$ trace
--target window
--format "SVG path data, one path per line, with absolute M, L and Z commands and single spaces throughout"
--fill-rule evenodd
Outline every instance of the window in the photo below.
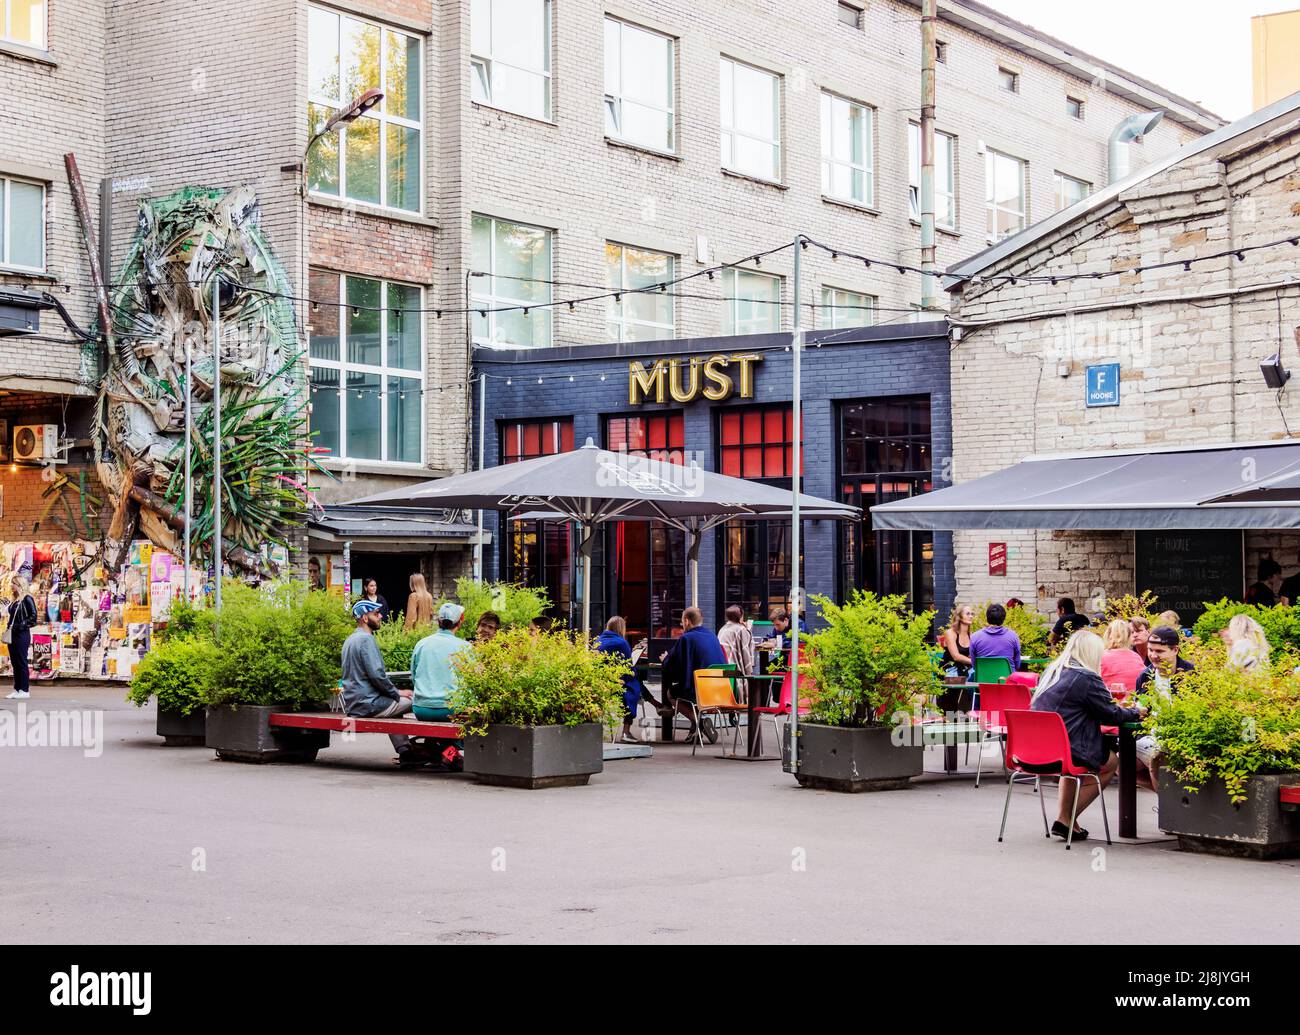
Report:
M 1019 92 L 1020 78 L 1019 74 L 1013 71 L 1000 67 L 998 70 L 998 78 L 999 86 L 1004 90 L 1015 93 Z
M 471 96 L 474 101 L 545 121 L 551 119 L 551 0 L 471 0 Z
M 840 23 L 859 30 L 862 26 L 862 9 L 849 3 L 840 2 L 837 6 L 837 16 Z
M 313 270 L 309 278 L 310 296 L 314 301 L 309 318 L 309 345 L 311 376 L 312 424 L 316 445 L 327 448 L 334 457 L 409 463 L 422 463 L 424 422 L 423 393 L 424 354 L 421 289 L 415 286 Z
M 675 149 L 674 82 L 674 39 L 607 17 L 605 21 L 605 116 L 606 134 L 617 139 L 671 153 Z
M 6 40 L 41 49 L 46 47 L 45 25 L 46 21 L 46 7 L 45 0 L 0 0 L 0 39 Z
M 721 165 L 726 169 L 774 181 L 780 178 L 781 157 L 780 150 L 779 76 L 723 57 L 720 62 L 721 131 Z
M 473 314 L 473 340 L 477 344 L 495 347 L 538 347 L 550 345 L 552 340 L 552 314 L 549 308 L 529 308 L 535 305 L 544 306 L 552 301 L 551 231 L 475 214 L 472 218 L 472 270 L 485 275 L 471 277 L 471 304 L 482 308 Z
M 785 403 L 771 406 L 723 409 L 719 415 L 720 472 L 728 476 L 761 479 L 788 479 L 792 472 L 792 409 Z M 805 466 L 805 458 L 801 449 L 801 475 Z
M 949 134 L 935 131 L 935 221 L 937 226 L 956 231 L 957 227 L 955 169 L 956 138 Z M 920 198 L 921 156 L 920 125 L 909 121 L 909 211 L 911 219 L 919 221 L 921 214 Z
M 505 464 L 567 452 L 573 449 L 573 421 L 571 417 L 549 420 L 513 422 L 504 422 L 500 429 L 501 463 Z
M 507 521 L 507 534 L 502 537 L 503 567 L 507 582 L 545 589 L 551 604 L 548 614 L 568 620 L 572 596 L 573 556 L 571 532 L 565 521 Z M 571 416 L 557 419 L 503 422 L 498 426 L 501 463 L 506 464 L 571 451 L 573 447 L 573 421 Z
M 606 424 L 606 446 L 608 450 L 684 465 L 684 418 L 681 412 L 668 413 L 609 417 Z
M 821 98 L 822 144 L 822 193 L 827 196 L 855 202 L 864 205 L 874 205 L 873 148 L 873 109 L 823 91 Z
M 0 266 L 37 271 L 44 270 L 45 241 L 45 184 L 0 177 Z
M 674 297 L 670 290 L 658 290 L 658 286 L 674 279 L 675 259 L 672 255 L 611 243 L 605 245 L 607 285 L 613 291 L 655 288 L 652 292 L 639 291 L 608 300 L 607 332 L 611 341 L 645 341 L 672 338 L 674 334 Z
M 1069 116 L 1076 119 L 1082 120 L 1084 116 L 1084 102 L 1080 99 L 1070 96 L 1066 96 L 1066 109 Z
M 1056 205 L 1056 210 L 1059 211 L 1085 198 L 1091 191 L 1091 183 L 1055 171 L 1054 178 Z
M 747 270 L 731 268 L 723 271 L 720 279 L 723 293 L 724 316 L 722 333 L 727 335 L 774 332 L 780 330 L 780 277 Z
M 385 94 L 381 103 L 355 121 L 339 126 L 315 142 L 308 157 L 308 187 L 316 193 L 409 211 L 420 211 L 422 197 L 421 46 L 418 37 L 312 6 L 308 12 L 308 117 L 310 134 L 318 133 L 328 119 L 367 90 L 378 87 Z
M 1022 160 L 991 150 L 986 151 L 986 184 L 987 232 L 991 240 L 997 240 L 1023 229 L 1026 225 L 1025 164 Z
M 935 45 L 935 56 L 937 64 L 947 64 L 948 44 L 944 41 L 936 40 Z
M 854 400 L 839 407 L 841 501 L 863 508 L 863 514 L 873 505 L 930 491 L 932 459 L 930 398 L 923 396 Z M 840 598 L 845 599 L 851 589 L 866 589 L 879 594 L 903 594 L 912 610 L 925 610 L 933 605 L 933 533 L 874 532 L 868 519 L 841 523 Z
M 824 286 L 821 292 L 821 303 L 818 322 L 819 326 L 831 329 L 871 325 L 874 321 L 874 311 L 876 300 L 873 295 Z

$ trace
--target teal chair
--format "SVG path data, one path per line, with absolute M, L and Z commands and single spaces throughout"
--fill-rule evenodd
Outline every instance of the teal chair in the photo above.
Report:
M 1012 673 L 1011 663 L 1008 659 L 1000 657 L 974 658 L 971 681 L 978 684 L 986 684 L 1003 683 Z

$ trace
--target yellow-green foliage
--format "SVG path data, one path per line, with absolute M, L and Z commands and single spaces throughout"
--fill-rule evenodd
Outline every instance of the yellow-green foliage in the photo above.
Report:
M 1016 632 L 1020 640 L 1022 657 L 1052 657 L 1059 651 L 1059 647 L 1050 646 L 1048 642 L 1051 626 L 1042 616 L 1027 607 L 1018 606 L 1007 609 L 1004 625 Z M 972 625 L 972 633 L 988 624 L 984 614 L 990 602 L 985 602 L 975 606 L 975 620 Z
M 1158 624 L 1157 617 L 1160 612 L 1158 600 L 1150 591 L 1144 590 L 1138 597 L 1131 594 L 1108 598 L 1104 611 L 1104 621 L 1107 623 L 1118 618 L 1128 620 L 1138 617 L 1145 617 L 1152 627 Z

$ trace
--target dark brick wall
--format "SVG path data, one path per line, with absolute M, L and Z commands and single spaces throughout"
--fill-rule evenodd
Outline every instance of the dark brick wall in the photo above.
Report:
M 715 411 L 725 407 L 790 401 L 792 365 L 788 333 L 616 345 L 595 345 L 532 350 L 475 350 L 476 369 L 488 375 L 484 453 L 489 467 L 499 462 L 499 421 L 570 417 L 574 420 L 574 445 L 580 447 L 588 437 L 601 446 L 605 416 L 684 409 L 686 446 L 706 470 L 717 470 Z M 836 500 L 838 402 L 862 398 L 924 394 L 931 396 L 933 453 L 936 488 L 952 451 L 947 327 L 941 322 L 809 333 L 801 367 L 805 457 L 804 492 Z M 631 359 L 756 352 L 765 358 L 756 366 L 754 398 L 711 403 L 628 405 L 628 364 Z M 809 594 L 836 595 L 838 543 L 834 521 L 809 521 L 804 524 L 805 587 Z M 714 533 L 706 533 L 700 552 L 699 601 L 708 622 L 720 624 Z M 946 615 L 956 592 L 951 533 L 935 533 L 935 594 L 940 614 Z M 497 520 L 485 518 L 494 535 L 487 571 L 495 578 L 500 574 L 502 539 Z

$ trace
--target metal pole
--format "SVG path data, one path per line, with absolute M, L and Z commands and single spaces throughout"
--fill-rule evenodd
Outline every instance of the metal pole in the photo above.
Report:
M 480 370 L 479 377 L 479 418 L 478 441 L 478 469 L 483 471 L 485 464 L 485 396 L 486 374 Z M 483 535 L 484 521 L 484 511 L 480 508 L 477 513 L 476 568 L 476 579 L 481 585 L 484 577 Z
M 937 18 L 937 0 L 923 0 L 921 24 L 922 56 L 922 93 L 920 139 L 921 162 L 920 177 L 921 265 L 923 270 L 921 300 L 922 313 L 937 307 L 935 216 L 934 120 L 936 95 L 935 78 L 935 26 Z
M 213 281 L 213 317 L 212 326 L 214 371 L 213 376 L 213 414 L 214 434 L 213 457 L 214 471 L 213 494 L 213 553 L 215 577 L 214 599 L 215 607 L 219 610 L 221 606 L 222 558 L 222 520 L 221 497 L 222 473 L 221 447 L 222 443 L 221 410 L 220 302 L 219 297 L 221 279 L 218 274 Z
M 351 540 L 345 540 L 343 544 L 343 574 L 344 592 L 343 594 L 345 610 L 350 610 L 351 604 Z
M 801 258 L 803 247 L 803 234 L 795 238 L 793 274 L 793 316 L 792 357 L 793 379 L 792 387 L 791 478 L 793 497 L 791 520 L 791 627 L 790 676 L 792 685 L 791 708 L 788 725 L 790 740 L 790 770 L 797 775 L 798 765 L 798 718 L 799 612 L 801 592 L 800 539 L 801 523 L 800 512 L 801 430 L 801 356 L 803 341 L 801 310 Z
M 192 508 L 191 434 L 192 420 L 192 394 L 191 390 L 192 354 L 192 334 L 187 333 L 185 337 L 184 418 L 184 518 L 183 541 L 183 594 L 186 604 L 190 603 L 191 532 Z

